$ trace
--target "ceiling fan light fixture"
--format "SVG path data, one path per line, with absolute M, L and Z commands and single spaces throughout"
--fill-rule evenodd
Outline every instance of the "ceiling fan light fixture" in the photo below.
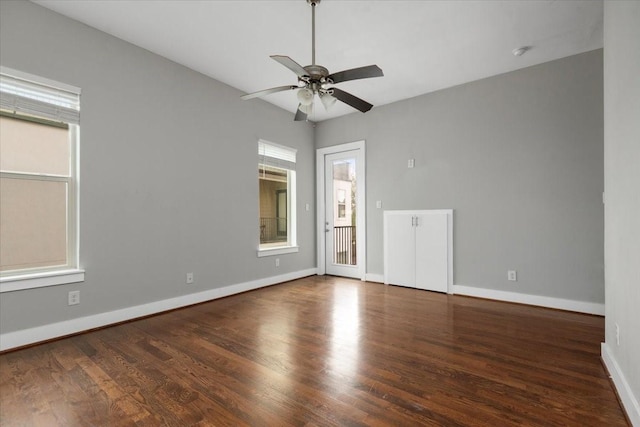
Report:
M 324 94 L 320 93 L 320 99 L 324 107 L 327 111 L 336 103 L 337 99 L 329 94 L 330 93 L 326 93 Z
M 307 106 L 312 104 L 313 103 L 314 93 L 311 89 L 307 88 L 300 88 L 297 93 L 297 97 L 301 105 Z
M 311 104 L 306 104 L 306 105 L 301 103 L 299 107 L 299 110 L 306 114 L 307 116 L 311 116 L 311 115 L 313 111 L 313 102 L 309 103 Z

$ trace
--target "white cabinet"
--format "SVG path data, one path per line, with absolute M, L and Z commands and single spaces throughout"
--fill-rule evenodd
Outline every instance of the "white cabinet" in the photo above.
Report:
M 450 292 L 453 282 L 453 243 L 452 238 L 453 210 L 420 210 L 418 211 L 384 211 L 384 283 L 400 285 L 441 292 Z

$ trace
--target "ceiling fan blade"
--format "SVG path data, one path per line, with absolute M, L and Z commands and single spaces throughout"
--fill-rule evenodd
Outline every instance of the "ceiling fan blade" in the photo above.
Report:
M 288 86 L 283 86 L 271 88 L 248 94 L 241 96 L 241 100 L 246 100 L 271 94 L 283 91 L 290 90 L 298 89 L 300 87 L 293 85 L 286 85 Z
M 296 114 L 294 118 L 294 121 L 303 121 L 307 120 L 307 114 L 300 110 L 301 104 L 299 104 L 297 111 L 296 109 Z
M 349 93 L 336 88 L 330 88 L 330 94 L 334 97 L 343 102 L 364 113 L 370 110 L 373 106 L 373 105 Z
M 272 55 L 270 57 L 284 66 L 288 68 L 292 71 L 299 77 L 308 76 L 308 72 L 299 64 L 287 56 L 277 55 Z
M 334 83 L 338 83 L 346 81 L 383 76 L 383 71 L 376 65 L 370 65 L 366 66 L 342 71 L 331 74 L 326 78 L 329 79 Z

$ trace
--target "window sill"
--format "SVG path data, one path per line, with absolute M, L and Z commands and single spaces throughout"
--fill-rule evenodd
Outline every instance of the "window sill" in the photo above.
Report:
M 295 253 L 299 251 L 299 246 L 287 246 L 285 247 L 278 247 L 266 249 L 258 249 L 257 254 L 258 257 L 262 257 L 279 255 L 291 253 Z
M 45 272 L 20 275 L 8 276 L 0 278 L 0 293 L 45 287 L 73 283 L 84 282 L 85 271 L 80 269 L 65 270 Z

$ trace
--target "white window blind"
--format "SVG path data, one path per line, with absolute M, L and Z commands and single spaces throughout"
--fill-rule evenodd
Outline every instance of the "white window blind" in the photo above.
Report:
M 31 81 L 28 77 L 12 75 L 10 71 L 3 68 L 0 74 L 0 108 L 7 110 L 32 115 L 56 121 L 73 124 L 80 124 L 79 89 L 62 84 L 57 85 L 53 81 L 51 85 Z
M 261 140 L 258 142 L 259 146 L 259 162 L 261 165 L 290 170 L 295 170 L 296 166 L 296 152 L 297 150 Z

